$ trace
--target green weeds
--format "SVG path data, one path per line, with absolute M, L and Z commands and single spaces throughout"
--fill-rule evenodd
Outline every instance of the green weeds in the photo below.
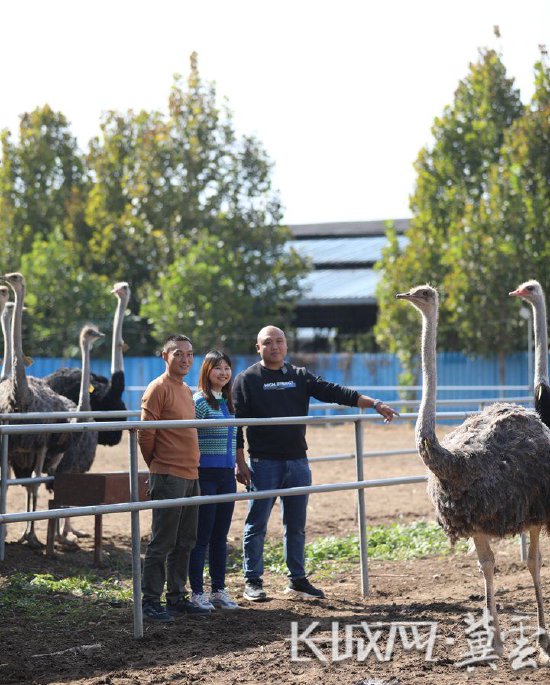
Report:
M 396 523 L 384 526 L 367 526 L 368 546 L 369 559 L 390 560 L 398 561 L 437 555 L 449 554 L 452 550 L 441 528 L 436 523 L 417 522 L 405 525 Z M 347 536 L 318 538 L 306 544 L 306 572 L 330 571 L 335 573 L 347 570 L 359 563 L 359 544 L 357 534 Z M 264 566 L 274 573 L 286 573 L 282 542 L 273 543 L 266 541 L 264 552 Z M 236 570 L 240 567 L 241 561 L 240 553 L 235 553 L 231 560 L 231 569 Z M 454 548 L 464 552 L 467 548 L 466 542 L 461 542 Z
M 117 606 L 128 604 L 131 599 L 131 583 L 124 584 L 117 579 L 103 579 L 91 574 L 86 574 L 57 579 L 51 574 L 31 574 L 15 573 L 3 579 L 0 585 L 0 614 L 6 618 L 10 615 L 23 617 L 24 616 L 45 620 L 63 615 L 66 619 L 71 617 L 77 620 L 85 612 L 88 618 L 91 609 L 103 610 L 106 604 Z

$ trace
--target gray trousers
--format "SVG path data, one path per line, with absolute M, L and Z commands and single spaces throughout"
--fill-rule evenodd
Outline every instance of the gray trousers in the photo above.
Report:
M 167 603 L 175 603 L 184 596 L 187 579 L 190 554 L 196 543 L 198 515 L 198 506 L 188 506 L 157 509 L 152 509 L 152 526 L 151 539 L 146 551 L 143 567 L 142 586 L 144 603 L 151 602 L 159 602 L 164 589 L 165 579 L 167 584 L 166 597 Z M 151 474 L 149 489 L 153 500 L 180 498 L 200 495 L 199 480 L 191 480 L 169 475 Z

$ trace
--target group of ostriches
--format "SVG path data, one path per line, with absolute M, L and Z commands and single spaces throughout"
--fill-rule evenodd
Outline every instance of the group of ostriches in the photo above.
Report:
M 428 285 L 418 286 L 395 297 L 407 300 L 419 310 L 422 317 L 422 399 L 416 426 L 416 444 L 420 456 L 429 470 L 428 490 L 436 511 L 438 521 L 452 542 L 460 538 L 472 538 L 474 543 L 485 582 L 486 607 L 492 619 L 493 638 L 492 645 L 497 654 L 503 653 L 503 637 L 499 627 L 494 590 L 495 559 L 490 546 L 490 539 L 529 531 L 529 546 L 527 564 L 534 583 L 538 616 L 540 661 L 548 663 L 550 656 L 550 641 L 546 633 L 540 572 L 541 564 L 539 538 L 542 528 L 550 529 L 550 451 L 549 406 L 547 328 L 544 294 L 538 281 L 527 281 L 509 294 L 522 298 L 533 306 L 535 321 L 535 413 L 512 403 L 497 403 L 468 418 L 440 442 L 436 436 L 435 423 L 437 380 L 436 375 L 436 345 L 438 310 L 438 292 Z
M 94 325 L 86 323 L 81 330 L 79 340 L 82 358 L 82 369 L 62 368 L 43 379 L 27 375 L 25 367 L 28 360 L 23 354 L 22 333 L 22 320 L 25 292 L 25 279 L 20 273 L 11 273 L 0 277 L 14 292 L 14 302 L 8 302 L 9 288 L 0 285 L 0 303 L 2 328 L 4 336 L 4 356 L 0 382 L 0 413 L 6 414 L 60 412 L 109 411 L 126 409 L 122 399 L 124 384 L 122 324 L 130 293 L 128 283 L 116 283 L 112 291 L 118 300 L 113 325 L 111 379 L 90 372 L 90 351 L 95 341 L 105 335 Z M 115 446 L 121 440 L 122 431 L 10 435 L 8 445 L 8 460 L 17 478 L 54 474 L 61 471 L 81 473 L 89 470 L 93 462 L 98 444 Z M 36 536 L 33 522 L 29 522 L 21 540 L 38 549 L 43 546 Z M 35 511 L 38 486 L 27 486 L 27 509 Z M 58 538 L 62 544 L 75 546 L 75 541 L 69 537 L 72 531 L 70 521 L 66 518 L 63 534 Z M 69 418 L 52 420 L 44 417 L 42 423 L 68 422 Z

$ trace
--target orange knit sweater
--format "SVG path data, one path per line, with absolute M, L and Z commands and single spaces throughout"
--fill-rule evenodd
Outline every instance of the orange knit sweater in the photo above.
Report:
M 138 431 L 138 440 L 142 454 L 151 473 L 173 475 L 187 479 L 198 479 L 199 449 L 196 428 L 166 428 L 164 429 L 143 429 Z M 165 372 L 149 384 L 142 398 L 141 420 L 195 420 L 195 409 L 191 390 L 187 385 L 172 378 Z

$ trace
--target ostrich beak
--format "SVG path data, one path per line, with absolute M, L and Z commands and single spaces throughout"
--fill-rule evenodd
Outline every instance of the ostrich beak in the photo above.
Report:
M 513 296 L 520 297 L 524 296 L 526 294 L 525 291 L 519 290 L 521 289 L 516 289 L 516 290 L 509 292 L 509 296 Z
M 396 299 L 408 299 L 410 293 L 408 292 L 404 293 L 397 293 L 395 296 Z

